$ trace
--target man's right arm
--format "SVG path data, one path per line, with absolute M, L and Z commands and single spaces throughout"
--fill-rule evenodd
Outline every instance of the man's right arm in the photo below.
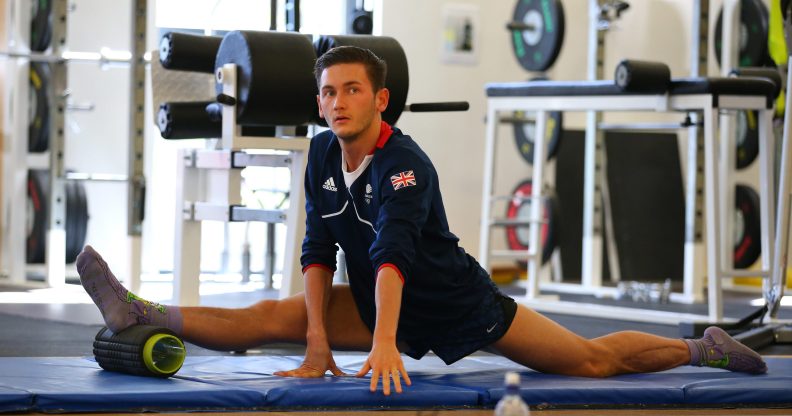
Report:
M 333 274 L 336 262 L 337 243 L 324 223 L 316 207 L 312 191 L 316 186 L 311 181 L 317 176 L 311 171 L 317 166 L 322 166 L 316 160 L 313 141 L 305 178 L 306 216 L 306 233 L 302 247 L 301 263 L 303 267 L 303 272 L 307 318 L 306 327 L 306 354 L 302 365 L 296 370 L 276 372 L 275 375 L 298 377 L 322 377 L 328 369 L 335 375 L 343 375 L 334 362 L 327 337 L 326 318 L 330 300 Z
M 319 265 L 312 265 L 305 268 L 304 272 L 305 290 L 305 297 L 307 316 L 306 339 L 306 351 L 304 360 L 300 367 L 293 370 L 273 373 L 278 376 L 312 378 L 317 377 L 323 377 L 329 369 L 333 375 L 340 376 L 344 374 L 335 364 L 329 342 L 326 326 L 328 309 L 331 293 L 333 273 L 328 267 Z
M 309 267 L 304 273 L 305 293 L 307 316 L 306 342 L 309 350 L 316 348 L 329 350 L 329 342 L 327 337 L 326 324 L 326 320 L 331 291 L 333 274 L 330 270 L 322 266 Z

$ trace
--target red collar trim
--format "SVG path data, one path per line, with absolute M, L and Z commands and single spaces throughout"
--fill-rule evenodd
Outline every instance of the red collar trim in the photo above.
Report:
M 374 154 L 374 150 L 383 148 L 391 136 L 393 132 L 392 127 L 385 122 L 381 120 L 381 127 L 380 134 L 375 147 L 369 154 L 370 155 Z

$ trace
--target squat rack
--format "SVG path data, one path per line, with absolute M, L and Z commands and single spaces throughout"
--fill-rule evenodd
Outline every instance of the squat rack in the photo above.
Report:
M 132 2 L 130 12 L 133 19 L 130 58 L 112 58 L 99 53 L 84 57 L 77 53 L 68 53 L 66 38 L 69 9 L 68 0 L 52 0 L 51 20 L 52 40 L 47 53 L 32 53 L 29 48 L 31 19 L 29 2 L 25 0 L 9 1 L 10 18 L 11 50 L 0 52 L 7 60 L 14 90 L 10 107 L 16 109 L 28 109 L 28 94 L 19 92 L 27 90 L 29 65 L 32 61 L 50 63 L 51 77 L 47 93 L 49 105 L 49 149 L 44 159 L 30 156 L 27 150 L 27 142 L 20 139 L 27 137 L 28 111 L 6 112 L 9 133 L 4 139 L 4 181 L 1 211 L 5 219 L 0 263 L 3 268 L 3 275 L 12 285 L 29 286 L 41 286 L 27 278 L 29 266 L 20 260 L 25 258 L 28 216 L 26 206 L 28 167 L 49 168 L 49 192 L 45 207 L 48 214 L 44 285 L 51 287 L 64 286 L 66 279 L 66 197 L 65 186 L 68 181 L 122 181 L 127 183 L 127 230 L 130 254 L 130 286 L 137 291 L 140 282 L 141 236 L 144 206 L 145 180 L 143 169 L 144 152 L 145 52 L 148 0 L 136 0 Z M 129 159 L 127 177 L 89 173 L 66 173 L 64 166 L 64 122 L 69 92 L 67 82 L 68 62 L 82 60 L 101 62 L 117 61 L 131 65 L 130 88 Z

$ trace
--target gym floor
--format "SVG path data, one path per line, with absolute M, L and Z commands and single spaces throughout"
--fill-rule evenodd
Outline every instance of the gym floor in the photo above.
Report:
M 69 357 L 92 356 L 92 339 L 103 324 L 96 308 L 79 285 L 70 284 L 61 290 L 49 289 L 23 290 L 0 286 L 0 357 Z M 676 326 L 591 318 L 567 315 L 547 315 L 564 326 L 585 337 L 594 337 L 620 330 L 638 330 L 669 337 L 679 336 Z M 243 307 L 265 298 L 277 298 L 277 291 L 262 289 L 257 284 L 202 282 L 202 288 L 207 294 L 201 297 L 202 306 Z M 618 415 L 636 414 L 647 415 L 705 415 L 726 414 L 769 415 L 792 414 L 791 409 L 696 409 L 692 410 L 672 409 L 577 409 L 559 410 L 542 410 L 542 412 L 551 415 L 591 414 Z M 758 294 L 726 292 L 724 307 L 727 315 L 741 316 L 754 309 L 750 303 Z M 471 409 L 449 410 L 425 409 L 418 411 L 387 411 L 387 415 L 492 415 L 492 409 Z M 248 355 L 301 355 L 304 351 L 303 347 L 289 344 L 276 344 L 244 352 Z M 139 294 L 168 304 L 171 284 L 164 282 L 145 282 Z M 705 305 L 662 305 L 640 304 L 629 301 L 598 300 L 607 303 L 617 303 L 622 306 L 653 307 L 696 313 Z M 792 345 L 774 345 L 759 351 L 765 355 L 792 355 Z M 274 412 L 267 415 L 321 415 L 326 416 L 346 414 L 351 412 L 335 411 L 313 412 Z M 233 353 L 212 351 L 188 344 L 188 355 L 225 355 Z M 515 297 L 522 295 L 525 291 L 517 285 L 502 286 L 504 291 Z M 792 308 L 784 306 L 778 316 L 783 319 L 792 319 Z M 381 414 L 385 411 L 362 411 L 354 411 L 355 415 Z M 590 303 L 597 300 L 585 299 Z M 340 352 L 336 354 L 353 354 Z

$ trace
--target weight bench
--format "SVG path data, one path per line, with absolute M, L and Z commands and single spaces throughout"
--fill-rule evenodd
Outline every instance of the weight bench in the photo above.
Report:
M 528 284 L 526 295 L 520 302 L 544 312 L 575 314 L 586 313 L 590 316 L 672 324 L 705 319 L 714 322 L 724 320 L 721 293 L 721 278 L 746 275 L 746 271 L 735 271 L 727 261 L 731 259 L 731 243 L 725 244 L 722 221 L 726 208 L 718 194 L 728 192 L 720 182 L 720 175 L 727 171 L 726 163 L 718 169 L 718 160 L 734 160 L 723 157 L 729 154 L 730 145 L 719 147 L 714 133 L 718 131 L 720 110 L 757 110 L 759 115 L 759 129 L 761 201 L 762 270 L 748 273 L 774 279 L 773 284 L 783 290 L 783 273 L 773 273 L 774 209 L 771 203 L 773 184 L 770 129 L 773 101 L 779 88 L 767 78 L 693 78 L 671 79 L 669 74 L 667 80 L 660 79 L 656 82 L 619 83 L 612 81 L 539 81 L 486 84 L 487 121 L 480 249 L 482 265 L 488 269 L 490 260 L 490 227 L 494 224 L 492 212 L 495 154 L 500 113 L 518 111 L 536 112 L 536 130 L 544 131 L 548 111 L 588 111 L 589 126 L 595 125 L 595 112 L 618 111 L 648 111 L 693 113 L 702 115 L 704 139 L 704 177 L 706 224 L 706 274 L 708 278 L 708 316 L 558 301 L 556 297 L 539 296 L 539 269 L 541 265 L 540 204 L 532 204 L 529 219 Z M 591 219 L 594 215 L 596 130 L 589 128 L 586 133 L 585 156 L 583 255 L 581 284 L 543 282 L 542 287 L 556 291 L 597 295 L 609 294 L 608 288 L 602 288 L 600 273 L 593 273 L 593 228 Z M 697 301 L 704 288 L 703 276 L 693 274 L 694 241 L 687 237 L 685 244 L 684 293 L 672 293 L 672 300 L 690 303 Z M 533 184 L 543 184 L 545 171 L 545 142 L 536 140 L 533 165 Z M 696 144 L 689 146 L 689 176 L 696 173 Z M 687 206 L 686 227 L 693 227 L 695 207 Z M 687 205 L 695 205 L 695 186 L 687 186 Z M 542 186 L 534 186 L 531 198 L 536 201 L 542 198 Z M 632 80 L 645 82 L 648 78 L 636 71 Z M 786 241 L 782 242 L 781 253 L 786 254 Z M 730 138 L 722 136 L 721 143 L 727 143 Z M 780 296 L 769 301 L 780 303 Z M 696 122 L 686 128 L 697 129 Z M 622 80 L 617 68 L 617 80 Z

